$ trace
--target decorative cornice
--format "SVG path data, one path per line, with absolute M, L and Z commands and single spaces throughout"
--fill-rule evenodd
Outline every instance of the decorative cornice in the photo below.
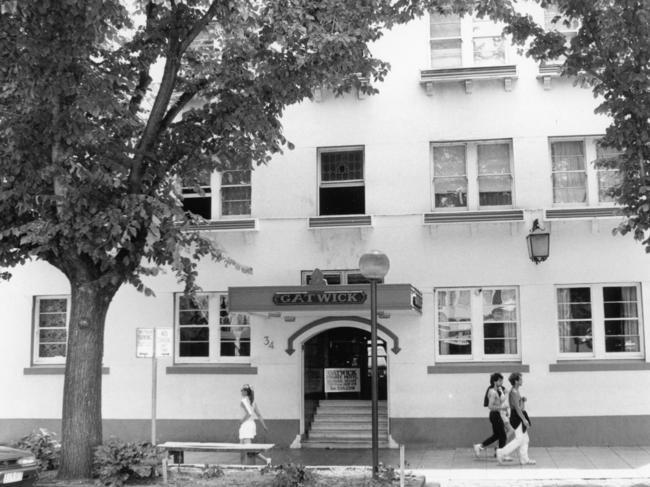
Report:
M 330 216 L 309 217 L 309 228 L 347 227 L 365 227 L 372 226 L 372 220 L 371 215 L 356 215 L 346 216 L 328 215 Z
M 481 222 L 499 222 L 524 221 L 524 210 L 514 209 L 512 210 L 475 211 L 440 212 L 428 213 L 423 214 L 424 224 L 468 223 Z
M 487 79 L 517 78 L 517 65 L 501 65 L 499 66 L 466 67 L 458 68 L 448 68 L 421 70 L 421 83 L 431 82 L 456 81 Z
M 549 209 L 545 210 L 545 220 L 583 219 L 600 218 L 614 218 L 622 216 L 620 208 L 614 207 L 585 207 L 583 208 L 567 208 Z
M 204 224 L 192 226 L 189 229 L 196 230 L 257 230 L 257 219 L 242 219 L 240 220 L 217 220 L 209 221 Z

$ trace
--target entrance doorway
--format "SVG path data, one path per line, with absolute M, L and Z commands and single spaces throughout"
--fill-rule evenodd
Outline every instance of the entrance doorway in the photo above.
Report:
M 305 401 L 317 401 L 321 399 L 348 399 L 371 400 L 371 336 L 369 332 L 351 327 L 343 327 L 327 330 L 309 339 L 304 345 L 304 369 Z M 359 385 L 357 390 L 332 391 L 326 382 L 325 375 L 327 369 L 358 369 Z M 385 400 L 387 395 L 387 365 L 386 342 L 378 337 L 377 341 L 378 395 L 378 400 Z M 341 389 L 353 389 L 345 386 Z

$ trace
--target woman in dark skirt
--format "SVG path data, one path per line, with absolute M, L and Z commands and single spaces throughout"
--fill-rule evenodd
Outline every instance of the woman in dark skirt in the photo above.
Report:
M 505 423 L 504 425 L 502 413 L 508 410 L 507 398 L 503 385 L 503 376 L 499 373 L 493 373 L 490 377 L 490 385 L 486 391 L 484 399 L 484 406 L 488 407 L 489 411 L 489 419 L 492 426 L 493 434 L 482 442 L 473 445 L 475 456 L 479 457 L 482 450 L 489 445 L 498 440 L 498 447 L 503 448 L 506 444 L 507 437 Z M 511 460 L 504 456 L 503 460 Z

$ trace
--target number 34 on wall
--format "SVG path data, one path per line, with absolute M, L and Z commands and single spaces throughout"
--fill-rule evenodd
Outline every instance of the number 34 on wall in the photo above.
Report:
M 268 336 L 264 336 L 263 341 L 264 345 L 269 348 L 273 349 L 274 347 L 274 343 L 272 339 Z

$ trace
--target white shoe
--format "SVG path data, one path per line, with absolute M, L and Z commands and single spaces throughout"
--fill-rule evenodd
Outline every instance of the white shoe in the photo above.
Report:
M 520 461 L 520 464 L 523 465 L 536 465 L 536 461 L 531 459 L 529 459 L 525 461 Z
M 479 458 L 483 449 L 484 448 L 480 445 L 482 444 L 474 444 L 473 447 L 474 453 L 477 458 Z
M 504 465 L 505 461 L 505 457 L 504 457 L 503 453 L 499 452 L 499 450 L 496 451 L 496 455 L 497 463 L 500 465 Z

